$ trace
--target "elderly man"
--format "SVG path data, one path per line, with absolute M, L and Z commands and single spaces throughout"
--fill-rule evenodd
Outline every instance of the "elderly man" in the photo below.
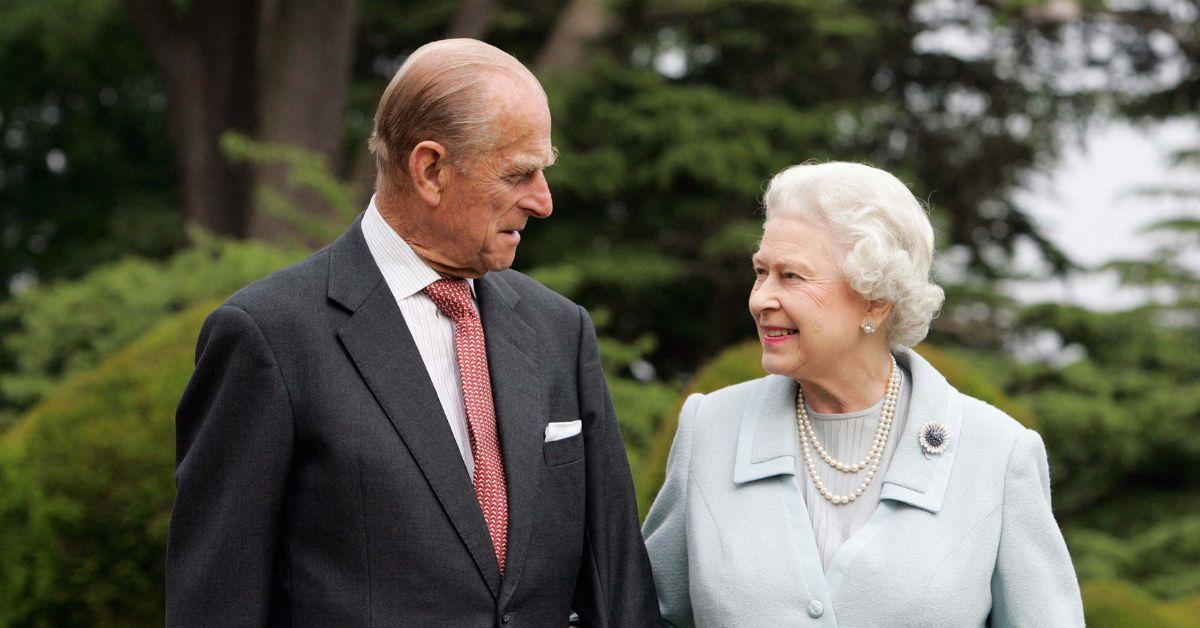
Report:
M 648 559 L 640 537 L 628 465 L 600 366 L 594 330 L 585 310 L 509 268 L 529 217 L 548 218 L 553 202 L 542 171 L 555 160 L 547 98 L 535 78 L 516 59 L 480 41 L 450 40 L 428 44 L 410 55 L 382 96 L 370 145 L 378 163 L 377 193 L 364 215 L 335 243 L 304 261 L 243 289 L 208 318 L 199 338 L 196 369 L 177 413 L 177 483 L 167 558 L 167 623 L 171 625 L 452 626 L 564 626 L 573 609 L 587 626 L 643 626 L 659 622 Z

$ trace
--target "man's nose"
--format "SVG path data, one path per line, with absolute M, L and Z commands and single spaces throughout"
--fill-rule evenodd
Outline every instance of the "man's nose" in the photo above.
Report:
M 553 203 L 551 193 L 549 189 L 548 184 L 543 172 L 539 171 L 535 176 L 537 178 L 532 182 L 534 187 L 524 198 L 521 207 L 535 217 L 540 218 L 546 218 L 551 215 L 553 208 Z

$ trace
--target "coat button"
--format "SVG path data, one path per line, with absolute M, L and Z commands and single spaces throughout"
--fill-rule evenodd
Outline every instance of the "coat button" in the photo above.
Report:
M 510 622 L 515 614 L 511 611 L 505 611 L 501 618 L 501 622 L 506 624 Z
M 813 599 L 809 604 L 807 608 L 808 615 L 813 618 L 819 618 L 823 613 L 823 604 L 818 600 Z

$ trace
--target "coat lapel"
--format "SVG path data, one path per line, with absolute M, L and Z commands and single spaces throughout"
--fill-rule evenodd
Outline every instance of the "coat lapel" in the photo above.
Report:
M 941 508 L 955 459 L 959 439 L 961 435 L 961 410 L 958 406 L 958 395 L 941 374 L 912 349 L 896 355 L 898 363 L 908 369 L 912 379 L 912 391 L 903 432 L 883 481 L 880 499 L 903 502 L 936 514 Z M 940 454 L 926 458 L 920 446 L 918 436 L 922 427 L 929 421 L 938 421 L 947 427 L 950 437 L 948 448 Z
M 535 509 L 544 464 L 542 451 L 546 421 L 545 387 L 540 375 L 536 332 L 513 311 L 520 298 L 498 273 L 491 273 L 476 281 L 476 286 L 485 336 L 491 381 L 507 483 L 509 506 L 507 555 L 500 601 L 503 605 L 513 592 L 523 571 L 530 535 L 536 516 Z
M 361 375 L 421 470 L 458 534 L 468 549 L 493 596 L 498 596 L 501 578 L 485 523 L 468 474 L 423 361 L 393 296 L 372 258 L 361 233 L 360 220 L 330 248 L 328 297 L 352 313 L 350 319 L 338 332 L 339 338 Z
M 776 477 L 777 495 L 782 500 L 792 534 L 792 557 L 797 573 L 796 585 L 800 587 L 798 594 L 805 600 L 819 600 L 825 607 L 820 626 L 836 626 L 836 619 L 817 544 L 801 488 L 802 479 L 796 476 L 796 466 L 799 454 L 798 434 L 795 421 L 796 383 L 788 377 L 769 375 L 756 383 L 742 416 L 734 465 L 734 482 L 741 485 Z
M 795 405 L 796 383 L 789 378 L 777 375 L 770 375 L 758 381 L 742 416 L 734 468 L 734 481 L 739 484 L 779 475 L 795 475 L 798 452 L 798 436 L 795 425 Z

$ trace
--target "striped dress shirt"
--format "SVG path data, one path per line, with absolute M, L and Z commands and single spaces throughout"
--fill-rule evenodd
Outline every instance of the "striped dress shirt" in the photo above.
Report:
M 456 360 L 453 322 L 441 312 L 424 291 L 425 287 L 442 277 L 422 260 L 405 241 L 386 222 L 379 212 L 373 197 L 361 223 L 363 235 L 370 251 L 396 301 L 431 379 L 457 445 L 470 476 L 474 479 L 474 462 L 471 450 L 459 368 Z M 469 279 L 474 307 L 479 311 L 473 279 Z

